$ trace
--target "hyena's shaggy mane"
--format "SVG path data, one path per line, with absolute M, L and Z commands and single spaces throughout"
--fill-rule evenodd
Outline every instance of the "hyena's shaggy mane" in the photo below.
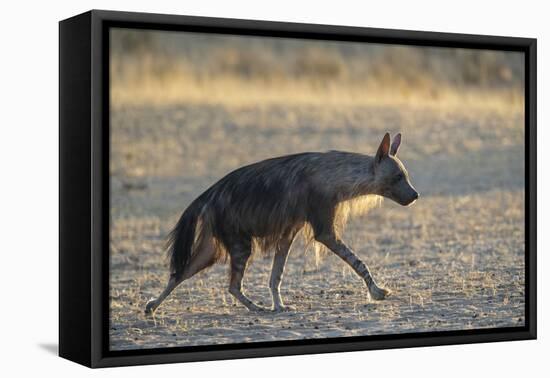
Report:
M 357 197 L 350 200 L 340 202 L 336 207 L 333 227 L 337 236 L 342 237 L 348 221 L 352 218 L 365 216 L 372 208 L 379 207 L 384 197 L 372 194 Z M 305 248 L 303 253 L 313 253 L 316 265 L 318 265 L 322 259 L 329 251 L 324 245 L 316 241 L 313 229 L 309 223 L 306 223 L 300 233 L 303 237 Z

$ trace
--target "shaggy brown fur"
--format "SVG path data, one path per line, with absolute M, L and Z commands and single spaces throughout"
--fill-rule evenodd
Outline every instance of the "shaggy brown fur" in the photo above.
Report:
M 279 295 L 279 287 L 289 249 L 296 235 L 302 230 L 309 241 L 317 241 L 342 258 L 365 280 L 372 297 L 381 299 L 388 295 L 388 291 L 377 286 L 368 269 L 341 240 L 341 232 L 349 216 L 367 211 L 384 196 L 406 206 L 418 199 L 418 194 L 411 185 L 406 169 L 396 156 L 401 140 L 400 133 L 394 138 L 394 142 L 390 147 L 390 136 L 386 133 L 375 156 L 336 151 L 321 153 L 303 153 L 270 159 L 240 168 L 228 174 L 199 196 L 185 211 L 169 236 L 168 245 L 171 278 L 167 287 L 160 297 L 147 303 L 146 312 L 152 312 L 179 283 L 218 261 L 229 256 L 231 263 L 230 292 L 250 310 L 263 310 L 247 298 L 241 290 L 242 278 L 253 251 L 275 252 L 272 276 L 270 282 L 275 310 L 286 309 Z

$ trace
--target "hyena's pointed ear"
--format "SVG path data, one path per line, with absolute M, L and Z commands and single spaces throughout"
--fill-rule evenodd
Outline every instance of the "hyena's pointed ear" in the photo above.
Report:
M 401 142 L 401 133 L 398 133 L 394 138 L 390 148 L 390 155 L 395 156 L 397 153 L 399 149 Z
M 380 163 L 383 157 L 388 156 L 390 148 L 390 134 L 386 133 L 383 138 L 382 142 L 378 148 L 375 158 L 375 163 Z

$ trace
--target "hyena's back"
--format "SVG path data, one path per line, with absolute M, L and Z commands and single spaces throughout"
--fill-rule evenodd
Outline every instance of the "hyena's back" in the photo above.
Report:
M 359 188 L 353 185 L 359 176 L 364 175 L 369 157 L 364 155 L 332 151 L 325 153 L 304 153 L 265 160 L 233 171 L 216 183 L 210 190 L 207 202 L 215 218 L 220 224 L 215 225 L 231 233 L 248 235 L 254 237 L 277 238 L 288 229 L 301 225 L 305 222 L 311 223 L 314 228 L 320 211 L 330 211 L 337 203 L 352 197 Z
M 208 202 L 218 221 L 223 223 L 218 225 L 232 233 L 249 235 L 255 237 L 263 237 L 274 236 L 282 232 L 284 228 L 306 221 L 308 212 L 314 195 L 314 176 L 311 170 L 314 161 L 319 154 L 308 153 L 271 159 L 243 167 L 230 173 L 213 186 L 213 190 Z

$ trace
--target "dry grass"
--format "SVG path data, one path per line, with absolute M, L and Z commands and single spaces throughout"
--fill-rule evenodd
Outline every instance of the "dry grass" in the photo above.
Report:
M 116 107 L 134 105 L 220 104 L 224 106 L 277 105 L 295 104 L 325 106 L 406 105 L 454 108 L 465 105 L 480 110 L 517 111 L 523 108 L 522 92 L 524 71 L 522 54 L 479 50 L 408 47 L 404 46 L 267 38 L 242 38 L 231 36 L 179 33 L 141 32 L 122 29 L 112 33 L 111 82 L 112 105 Z
M 439 88 L 435 91 L 428 88 L 415 89 L 405 86 L 393 86 L 386 88 L 375 85 L 360 86 L 356 85 L 311 85 L 307 82 L 291 81 L 281 83 L 243 82 L 236 78 L 221 78 L 201 82 L 185 75 L 174 75 L 165 81 L 146 78 L 114 85 L 111 94 L 111 103 L 114 108 L 129 106 L 158 106 L 192 104 L 207 104 L 233 107 L 283 105 L 290 103 L 294 105 L 331 106 L 410 106 L 437 109 L 443 108 L 450 110 L 467 107 L 478 111 L 517 112 L 523 109 L 523 94 L 515 89 L 500 90 L 496 94 L 493 90 L 473 89 L 465 89 L 459 92 L 452 88 Z

